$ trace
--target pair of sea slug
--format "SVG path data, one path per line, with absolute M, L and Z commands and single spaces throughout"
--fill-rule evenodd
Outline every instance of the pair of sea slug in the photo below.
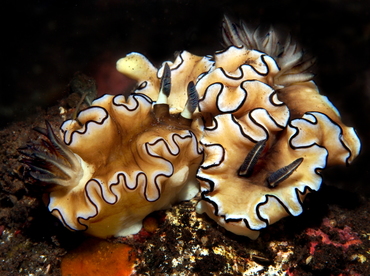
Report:
M 217 52 L 212 56 L 199 56 L 183 51 L 172 61 L 165 61 L 158 70 L 140 53 L 131 53 L 117 62 L 118 71 L 137 81 L 137 87 L 131 95 L 105 95 L 93 101 L 90 107 L 80 112 L 76 119 L 65 121 L 60 128 L 59 139 L 47 123 L 47 129 L 37 128 L 46 138 L 40 145 L 30 145 L 22 151 L 35 179 L 50 184 L 47 207 L 69 230 L 85 230 L 88 234 L 99 237 L 120 236 L 136 233 L 141 229 L 143 219 L 153 211 L 167 208 L 176 202 L 192 199 L 199 191 L 202 197 L 196 208 L 199 213 L 203 212 L 229 231 L 256 239 L 260 230 L 288 215 L 298 216 L 302 211 L 302 203 L 308 192 L 319 190 L 322 180 L 320 172 L 328 166 L 351 163 L 360 152 L 360 142 L 353 128 L 344 125 L 337 110 L 326 97 L 320 94 L 308 71 L 314 59 L 306 59 L 301 50 L 289 37 L 283 41 L 272 28 L 266 35 L 243 24 L 237 25 L 225 17 L 223 25 L 223 37 L 226 49 Z

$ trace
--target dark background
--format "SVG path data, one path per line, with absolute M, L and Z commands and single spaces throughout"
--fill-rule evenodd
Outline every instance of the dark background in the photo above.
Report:
M 345 123 L 356 128 L 363 143 L 362 154 L 349 169 L 334 168 L 325 173 L 327 182 L 352 191 L 370 193 L 369 173 L 370 157 L 368 146 L 370 135 L 370 1 L 341 0 L 301 1 L 251 1 L 241 0 L 208 1 L 204 0 L 188 1 L 183 0 L 133 1 L 106 0 L 86 1 L 3 1 L 1 8 L 3 12 L 1 62 L 0 129 L 15 120 L 20 120 L 40 110 L 57 104 L 68 92 L 67 86 L 74 73 L 79 71 L 99 79 L 108 79 L 113 73 L 116 60 L 133 51 L 144 53 L 157 67 L 164 60 L 172 59 L 175 51 L 186 50 L 199 55 L 211 54 L 216 50 L 222 49 L 220 30 L 223 14 L 228 14 L 234 19 L 242 19 L 251 24 L 272 24 L 288 30 L 310 53 L 318 58 L 315 80 L 321 90 L 340 110 Z M 108 93 L 115 88 L 113 79 L 110 83 L 98 82 L 98 89 L 101 94 Z

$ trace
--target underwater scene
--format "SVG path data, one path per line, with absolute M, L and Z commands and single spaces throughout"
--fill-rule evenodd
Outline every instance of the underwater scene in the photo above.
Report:
M 137 1 L 97 0 L 91 1 L 56 2 L 44 1 L 5 4 L 4 9 L 17 24 L 4 30 L 3 73 L 0 106 L 0 275 L 113 275 L 118 276 L 141 275 L 326 275 L 370 275 L 370 206 L 369 163 L 370 117 L 367 113 L 370 107 L 370 2 L 364 1 L 227 1 Z

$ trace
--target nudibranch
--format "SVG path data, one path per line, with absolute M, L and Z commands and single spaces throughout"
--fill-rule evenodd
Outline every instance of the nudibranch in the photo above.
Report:
M 202 199 L 197 207 L 199 213 L 205 212 L 220 225 L 234 233 L 247 236 L 253 239 L 257 238 L 260 230 L 288 215 L 298 216 L 302 211 L 302 203 L 308 192 L 319 190 L 322 180 L 319 172 L 329 165 L 351 163 L 360 152 L 360 142 L 353 128 L 345 126 L 341 121 L 339 113 L 327 98 L 321 95 L 312 80 L 313 75 L 307 71 L 313 63 L 312 59 L 303 60 L 303 53 L 297 45 L 288 38 L 285 43 L 281 42 L 272 28 L 263 36 L 258 30 L 252 31 L 242 22 L 240 26 L 225 18 L 223 32 L 224 43 L 230 47 L 216 54 L 214 67 L 196 85 L 201 96 L 198 109 L 212 114 L 212 123 L 205 127 L 200 142 L 204 149 L 205 158 L 197 174 L 201 187 Z
M 99 237 L 120 236 L 136 233 L 141 229 L 143 219 L 151 212 L 169 207 L 175 202 L 192 198 L 198 193 L 199 187 L 194 176 L 202 159 L 202 155 L 195 132 L 191 131 L 192 114 L 197 105 L 197 95 L 193 83 L 189 83 L 187 90 L 189 99 L 182 113 L 170 114 L 167 99 L 171 89 L 171 80 L 170 71 L 167 65 L 160 87 L 161 102 L 153 102 L 149 97 L 138 93 L 126 97 L 122 95 L 106 95 L 94 101 L 90 107 L 80 112 L 75 120 L 66 120 L 61 127 L 62 140 L 56 136 L 47 122 L 47 130 L 40 128 L 36 129 L 49 139 L 43 141 L 43 147 L 32 145 L 22 151 L 32 159 L 26 161 L 33 170 L 32 176 L 37 179 L 54 185 L 50 190 L 48 205 L 50 212 L 61 220 L 66 227 L 72 230 L 85 230 L 88 234 Z
M 138 232 L 144 217 L 153 211 L 165 208 L 176 202 L 192 198 L 200 190 L 200 200 L 196 208 L 198 213 L 205 213 L 228 231 L 256 239 L 260 230 L 288 215 L 298 216 L 302 211 L 302 203 L 308 193 L 319 189 L 322 181 L 320 173 L 327 166 L 351 163 L 360 151 L 360 141 L 354 129 L 343 124 L 338 111 L 327 98 L 319 93 L 309 69 L 315 60 L 305 57 L 301 48 L 289 38 L 282 40 L 272 28 L 265 34 L 258 30 L 250 30 L 243 22 L 238 26 L 225 17 L 223 28 L 223 37 L 226 49 L 217 52 L 212 56 L 197 56 L 185 51 L 180 52 L 174 61 L 166 61 L 157 69 L 144 55 L 133 52 L 116 62 L 118 71 L 137 81 L 137 87 L 129 97 L 106 95 L 94 101 L 91 106 L 80 112 L 76 119 L 62 123 L 60 140 L 47 124 L 47 129 L 36 129 L 48 138 L 41 146 L 31 145 L 23 152 L 29 157 L 26 161 L 31 168 L 33 177 L 41 181 L 54 184 L 50 189 L 48 209 L 71 230 L 86 230 L 89 234 L 100 237 L 123 235 Z

